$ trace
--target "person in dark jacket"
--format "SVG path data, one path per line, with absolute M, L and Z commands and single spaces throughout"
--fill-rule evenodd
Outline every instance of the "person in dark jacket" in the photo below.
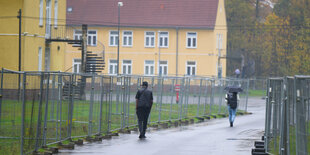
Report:
M 235 121 L 236 114 L 239 98 L 239 96 L 237 92 L 233 92 L 231 93 L 227 93 L 225 98 L 228 106 L 229 117 L 230 127 L 233 127 L 234 119 Z
M 142 84 L 142 89 L 138 90 L 138 91 L 135 98 L 136 98 L 136 112 L 138 119 L 139 131 L 140 133 L 139 138 L 146 138 L 145 134 L 147 127 L 147 123 L 150 112 L 152 107 L 153 101 L 153 96 L 152 91 L 148 90 L 148 84 L 145 80 Z

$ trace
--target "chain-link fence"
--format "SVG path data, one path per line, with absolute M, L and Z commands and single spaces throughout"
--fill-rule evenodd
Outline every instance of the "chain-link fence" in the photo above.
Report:
M 267 83 L 266 113 L 265 130 L 265 148 L 268 152 L 273 154 L 288 155 L 292 154 L 301 155 L 308 155 L 310 151 L 310 147 L 308 142 L 310 139 L 310 104 L 309 106 L 310 98 L 310 76 L 294 76 L 296 77 L 274 78 L 270 78 Z
M 185 77 L 151 76 L 125 75 L 116 76 L 89 74 L 80 74 L 57 72 L 19 72 L 2 69 L 0 77 L 0 154 L 4 153 L 19 154 L 28 154 L 44 146 L 64 141 L 71 138 L 84 137 L 89 137 L 101 134 L 108 134 L 116 130 L 126 129 L 137 126 L 137 120 L 135 110 L 135 97 L 136 93 L 143 81 L 149 82 L 149 89 L 153 91 L 154 104 L 149 119 L 149 123 L 158 123 L 175 121 L 179 121 L 183 119 L 201 117 L 220 114 L 227 114 L 226 104 L 224 99 L 225 93 L 224 87 L 234 85 L 242 87 L 245 93 L 240 94 L 241 98 L 238 109 L 243 111 L 247 110 L 247 92 L 249 85 L 249 80 L 235 79 L 218 79 L 207 77 Z

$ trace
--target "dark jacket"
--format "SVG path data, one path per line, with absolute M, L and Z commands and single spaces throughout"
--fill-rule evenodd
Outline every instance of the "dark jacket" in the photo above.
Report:
M 152 91 L 151 91 L 146 88 L 145 88 L 138 90 L 138 91 L 135 98 L 136 98 L 137 102 L 137 107 L 135 108 L 151 108 L 152 106 L 153 100 L 153 96 Z

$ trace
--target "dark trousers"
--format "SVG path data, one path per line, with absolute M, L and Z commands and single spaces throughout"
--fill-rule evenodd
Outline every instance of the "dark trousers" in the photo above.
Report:
M 145 132 L 147 128 L 147 123 L 150 111 L 150 109 L 148 108 L 138 108 L 136 112 L 138 118 L 138 122 L 140 135 L 145 135 Z

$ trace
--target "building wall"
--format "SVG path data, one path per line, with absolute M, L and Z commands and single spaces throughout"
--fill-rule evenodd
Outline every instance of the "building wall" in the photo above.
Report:
M 120 28 L 120 47 L 119 51 L 120 55 L 120 66 L 122 66 L 122 60 L 132 60 L 132 74 L 144 74 L 144 60 L 155 60 L 155 73 L 157 73 L 158 67 L 158 60 L 168 60 L 168 71 L 170 75 L 176 75 L 176 64 L 177 34 L 176 29 L 159 29 L 137 28 Z M 186 74 L 186 61 L 196 61 L 197 70 L 196 75 L 217 75 L 216 64 L 217 66 L 217 56 L 218 52 L 216 48 L 216 32 L 212 30 L 194 29 L 178 29 L 178 74 L 182 75 Z M 97 30 L 97 40 L 104 44 L 105 48 L 105 56 L 106 68 L 102 73 L 108 73 L 109 59 L 117 59 L 117 46 L 109 46 L 109 31 L 118 29 L 111 27 L 89 27 L 88 30 Z M 67 45 L 66 58 L 66 69 L 71 68 L 73 60 L 72 59 L 81 57 L 81 52 L 75 48 Z M 168 48 L 162 47 L 158 49 L 158 31 L 165 31 L 169 32 L 169 43 Z M 186 38 L 187 32 L 197 32 L 197 48 L 186 48 Z M 125 47 L 121 44 L 123 40 L 122 33 L 125 29 L 133 32 L 133 43 L 132 47 Z M 145 37 L 145 31 L 151 31 L 156 32 L 155 37 L 155 48 L 144 47 Z M 88 51 L 97 51 L 98 55 L 102 51 L 102 47 L 98 42 L 96 47 L 88 46 Z M 226 53 L 224 49 L 222 53 Z M 119 72 L 123 72 L 121 68 Z M 160 53 L 160 59 L 159 56 L 159 51 Z
M 155 64 L 155 76 L 158 72 L 158 60 L 168 60 L 168 71 L 169 75 L 176 75 L 177 71 L 179 76 L 186 74 L 186 61 L 196 61 L 196 75 L 217 76 L 218 72 L 218 66 L 219 50 L 217 47 L 217 34 L 223 34 L 222 48 L 220 48 L 221 56 L 226 56 L 226 51 L 227 31 L 225 9 L 224 4 L 224 0 L 219 0 L 218 13 L 214 30 L 202 29 L 191 29 L 161 28 L 144 28 L 122 27 L 120 29 L 120 45 L 119 54 L 120 73 L 122 73 L 122 60 L 132 60 L 132 74 L 144 74 L 144 60 L 154 60 Z M 102 54 L 101 50 L 105 49 L 105 60 L 106 64 L 103 73 L 108 75 L 109 67 L 109 60 L 113 59 L 117 60 L 117 46 L 109 46 L 109 39 L 110 35 L 109 32 L 113 30 L 117 32 L 117 27 L 109 27 L 89 26 L 88 30 L 97 30 L 97 40 L 103 44 L 104 48 L 98 42 L 96 47 L 88 46 L 88 51 L 94 51 L 100 55 Z M 65 70 L 73 71 L 72 64 L 74 58 L 81 58 L 81 51 L 68 45 L 66 51 Z M 169 31 L 169 44 L 168 48 L 162 47 L 158 49 L 158 31 Z M 197 32 L 197 48 L 186 48 L 187 32 Z M 144 46 L 145 38 L 145 31 L 151 31 L 155 32 L 155 47 L 151 48 Z M 123 31 L 127 30 L 132 31 L 133 33 L 133 43 L 132 47 L 125 47 L 122 45 L 123 39 Z M 222 76 L 226 77 L 226 59 L 221 59 L 222 72 Z M 178 65 L 176 65 L 176 55 L 178 55 Z M 158 56 L 160 51 L 160 57 Z M 72 33 L 71 37 L 73 37 Z
M 46 29 L 45 25 L 46 11 L 46 0 L 43 0 L 43 24 L 41 27 L 39 24 L 39 12 L 40 0 L 25 1 L 21 0 L 12 0 L 8 1 L 0 1 L 0 14 L 4 16 L 13 16 L 16 18 L 1 19 L 3 21 L 0 25 L 0 68 L 5 68 L 13 70 L 18 70 L 18 56 L 19 58 L 18 49 L 18 26 L 19 28 L 18 20 L 16 17 L 19 9 L 22 9 L 22 47 L 22 56 L 21 71 L 34 71 L 38 70 L 39 56 L 38 58 L 39 47 L 42 47 L 42 70 L 44 70 L 45 58 L 45 48 L 50 46 L 51 50 L 50 65 L 50 70 L 55 71 L 64 71 L 64 59 L 65 43 L 57 43 L 45 44 L 45 33 Z M 66 1 L 62 0 L 58 0 L 58 25 L 65 25 L 66 11 Z M 51 23 L 54 24 L 54 8 L 55 0 L 51 0 Z

